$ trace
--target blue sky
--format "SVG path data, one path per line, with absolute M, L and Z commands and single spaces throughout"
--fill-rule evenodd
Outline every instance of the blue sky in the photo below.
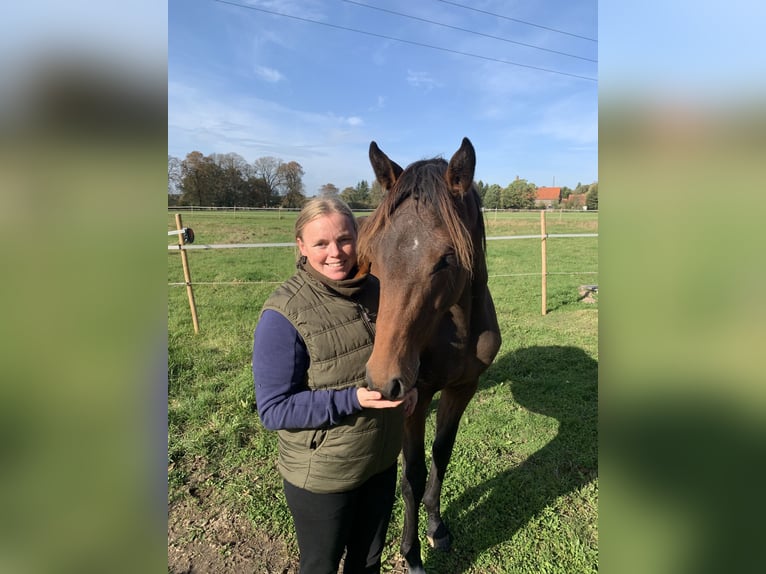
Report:
M 171 0 L 168 4 L 168 153 L 181 158 L 195 149 L 205 154 L 235 152 L 250 162 L 265 155 L 302 164 L 307 195 L 314 195 L 322 184 L 333 183 L 341 189 L 373 178 L 367 154 L 372 139 L 393 159 L 402 165 L 427 157 L 450 157 L 467 135 L 477 151 L 476 179 L 505 186 L 517 176 L 541 186 L 586 184 L 598 180 L 598 86 L 597 1 L 589 0 L 544 2 L 400 0 L 346 2 L 342 0 L 231 0 L 234 5 L 213 0 Z M 333 27 L 257 11 L 243 5 L 329 24 Z M 418 20 L 364 7 L 360 3 L 408 15 Z M 393 38 L 444 48 L 450 52 L 397 41 Z M 533 26 L 489 15 L 486 11 L 537 25 Z M 458 3 L 485 11 L 479 12 L 454 5 Z M 377 37 L 336 27 L 367 31 Z

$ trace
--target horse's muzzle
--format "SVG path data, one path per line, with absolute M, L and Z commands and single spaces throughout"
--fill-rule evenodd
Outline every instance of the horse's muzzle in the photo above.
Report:
M 366 382 L 368 389 L 380 392 L 383 397 L 388 400 L 401 400 L 404 396 L 406 392 L 406 386 L 404 380 L 399 377 L 395 377 L 386 382 L 384 386 L 379 388 L 374 385 L 368 374 Z

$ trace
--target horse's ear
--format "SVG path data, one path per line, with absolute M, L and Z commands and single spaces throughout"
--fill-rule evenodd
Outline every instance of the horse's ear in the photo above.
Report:
M 391 160 L 380 150 L 375 141 L 372 141 L 369 150 L 369 157 L 377 180 L 383 189 L 387 191 L 391 189 L 403 170 L 397 163 Z
M 454 154 L 449 163 L 445 176 L 448 185 L 453 192 L 463 195 L 470 189 L 473 182 L 476 160 L 475 151 L 469 139 L 464 137 L 460 149 Z

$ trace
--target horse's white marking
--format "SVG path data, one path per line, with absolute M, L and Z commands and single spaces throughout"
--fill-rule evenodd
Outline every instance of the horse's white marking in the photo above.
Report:
M 412 248 L 413 251 L 417 250 L 419 246 L 419 242 L 417 236 L 416 238 L 415 236 L 414 241 Z

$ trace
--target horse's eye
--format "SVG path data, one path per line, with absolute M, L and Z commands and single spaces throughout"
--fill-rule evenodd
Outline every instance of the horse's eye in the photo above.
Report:
M 454 260 L 454 256 L 451 254 L 446 254 L 441 257 L 434 267 L 432 273 L 436 273 L 443 269 L 447 268 L 451 265 Z

